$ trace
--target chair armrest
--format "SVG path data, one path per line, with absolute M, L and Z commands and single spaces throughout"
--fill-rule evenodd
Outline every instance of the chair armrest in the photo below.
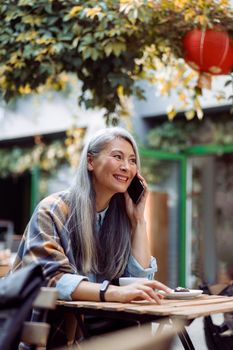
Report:
M 56 301 L 58 297 L 58 293 L 56 288 L 45 287 L 41 287 L 40 291 L 33 304 L 34 309 L 35 308 L 46 309 L 55 309 L 56 307 Z
M 50 325 L 48 323 L 42 322 L 24 322 L 23 331 L 22 330 L 21 340 L 26 343 L 30 345 L 44 346 L 46 347 L 50 329 Z

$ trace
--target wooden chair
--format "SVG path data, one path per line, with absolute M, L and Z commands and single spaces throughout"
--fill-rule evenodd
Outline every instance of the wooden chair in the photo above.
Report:
M 226 313 L 223 315 L 224 319 L 223 323 L 219 325 L 215 324 L 211 316 L 211 315 L 203 317 L 205 339 L 208 349 L 223 350 L 229 350 L 233 349 L 233 330 L 229 326 L 227 320 L 228 315 L 231 315 L 231 313 Z M 219 284 L 209 285 L 205 284 L 204 286 L 201 286 L 204 292 L 204 293 L 212 295 L 218 295 L 233 296 L 233 284 Z M 229 317 L 232 318 L 232 316 Z
M 152 325 L 148 324 L 136 327 L 132 327 L 130 328 L 99 336 L 93 337 L 80 343 L 76 346 L 70 347 L 64 347 L 57 350 L 110 350 L 156 350 L 172 350 L 172 344 L 174 339 L 182 328 L 182 323 L 176 324 L 176 328 L 166 325 L 168 323 L 164 324 L 163 331 L 158 333 L 153 334 L 152 329 Z
M 10 266 L 7 264 L 3 264 L 5 265 L 1 264 L 0 267 L 0 278 L 6 276 L 6 275 L 9 271 L 10 270 Z
M 38 349 L 39 350 L 46 349 L 46 346 L 50 330 L 50 325 L 46 322 L 47 318 L 48 311 L 56 308 L 56 301 L 58 296 L 57 291 L 55 288 L 42 287 L 38 295 L 33 304 L 33 308 L 37 315 L 40 321 L 34 322 L 35 321 L 25 322 L 24 323 L 23 329 L 21 337 L 22 342 L 28 345 L 34 350 Z

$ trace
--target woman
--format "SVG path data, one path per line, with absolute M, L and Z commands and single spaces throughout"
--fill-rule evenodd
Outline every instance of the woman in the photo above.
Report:
M 83 150 L 75 183 L 71 188 L 65 191 L 51 195 L 41 201 L 35 211 L 24 234 L 13 269 L 17 269 L 30 259 L 38 262 L 42 265 L 44 274 L 50 286 L 55 286 L 59 293 L 59 298 L 64 300 L 78 300 L 127 302 L 140 299 L 160 303 L 161 295 L 154 290 L 161 289 L 168 292 L 170 288 L 152 279 L 157 268 L 155 258 L 151 257 L 144 216 L 145 205 L 148 189 L 145 181 L 140 174 L 140 163 L 137 146 L 131 134 L 122 128 L 114 127 L 100 130 L 92 137 Z M 145 188 L 144 193 L 138 204 L 134 204 L 126 190 L 137 173 Z M 122 276 L 144 277 L 144 280 L 125 286 L 119 286 L 114 282 Z

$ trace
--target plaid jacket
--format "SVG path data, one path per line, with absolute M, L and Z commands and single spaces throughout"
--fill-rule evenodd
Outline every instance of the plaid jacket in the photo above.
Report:
M 38 262 L 42 267 L 43 273 L 46 279 L 48 286 L 56 287 L 56 283 L 64 273 L 78 274 L 74 259 L 69 238 L 69 233 L 67 229 L 67 223 L 69 212 L 69 191 L 63 191 L 49 196 L 42 200 L 36 208 L 23 235 L 14 263 L 12 269 L 14 271 L 32 262 Z M 66 315 L 62 310 L 56 310 L 49 315 L 49 323 L 52 325 L 48 347 L 50 347 L 72 344 L 79 333 L 77 326 L 76 318 L 72 315 Z M 33 321 L 38 320 L 39 316 L 34 310 L 32 316 Z M 20 349 L 28 349 L 27 344 L 20 344 Z
M 48 286 L 55 287 L 59 279 L 65 274 L 79 274 L 75 262 L 70 240 L 68 228 L 69 209 L 70 205 L 69 200 L 69 190 L 50 195 L 41 201 L 36 208 L 23 235 L 12 270 L 12 272 L 32 262 L 40 263 Z M 56 342 L 51 342 L 52 346 L 72 343 L 75 337 L 79 337 L 80 333 L 76 328 L 74 315 L 64 315 L 59 309 L 51 315 L 50 321 L 53 328 L 52 337 Z M 148 273 L 144 270 L 139 269 L 135 260 L 133 264 L 127 263 L 132 266 L 131 275 L 141 277 L 140 273 L 146 274 L 149 278 L 153 278 L 153 274 L 156 270 L 156 262 L 153 257 L 153 268 L 148 268 Z M 33 319 L 37 318 L 35 313 Z M 134 259 L 131 255 L 130 260 Z
M 63 191 L 49 196 L 42 200 L 36 208 L 23 235 L 13 266 L 13 271 L 31 262 L 37 262 L 41 264 L 45 278 L 47 279 L 48 285 L 54 287 L 61 276 L 65 273 L 77 274 L 78 272 L 76 267 L 72 250 L 70 243 L 69 234 L 67 227 L 67 224 L 69 212 L 69 191 Z

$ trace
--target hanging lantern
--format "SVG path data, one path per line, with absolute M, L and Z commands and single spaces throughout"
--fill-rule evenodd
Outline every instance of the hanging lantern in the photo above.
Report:
M 233 40 L 227 32 L 218 27 L 214 27 L 213 29 L 209 29 L 205 30 L 196 29 L 192 30 L 185 35 L 183 39 L 184 58 L 187 63 L 194 69 L 200 72 L 208 73 L 212 75 L 220 75 L 229 74 L 233 66 Z

